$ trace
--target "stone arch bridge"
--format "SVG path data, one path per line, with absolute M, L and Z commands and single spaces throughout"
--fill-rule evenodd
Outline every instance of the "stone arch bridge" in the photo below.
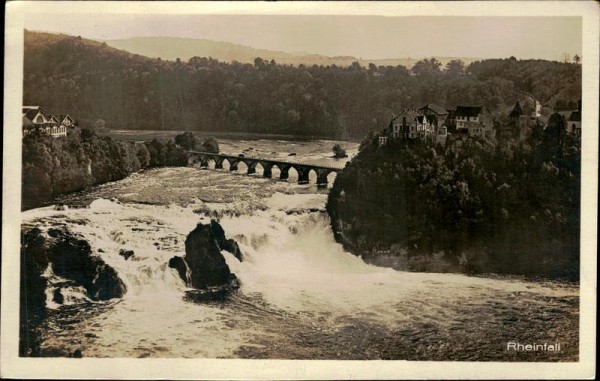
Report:
M 299 162 L 288 162 L 276 160 L 223 154 L 218 154 L 194 151 L 187 151 L 188 163 L 200 163 L 200 168 L 208 168 L 210 160 L 215 163 L 215 169 L 223 169 L 223 164 L 226 160 L 229 164 L 229 171 L 238 171 L 238 164 L 243 162 L 248 168 L 247 174 L 252 174 L 256 173 L 256 167 L 260 164 L 263 169 L 263 177 L 271 178 L 273 168 L 276 167 L 280 170 L 280 180 L 287 180 L 289 177 L 289 171 L 292 167 L 298 172 L 298 184 L 308 184 L 310 171 L 314 171 L 317 177 L 317 185 L 322 186 L 327 186 L 328 182 L 327 176 L 333 173 L 338 173 L 343 169 L 334 167 L 316 165 Z

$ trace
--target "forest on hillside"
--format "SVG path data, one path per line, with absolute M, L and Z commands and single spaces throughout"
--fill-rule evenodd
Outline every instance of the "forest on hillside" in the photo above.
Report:
M 581 96 L 581 65 L 574 63 L 563 63 L 539 60 L 502 59 L 478 61 L 466 66 L 461 61 L 451 61 L 445 68 L 434 58 L 420 61 L 410 70 L 403 66 L 362 66 L 356 63 L 346 67 L 330 66 L 287 66 L 257 58 L 253 64 L 225 63 L 207 57 L 194 57 L 186 61 L 153 59 L 117 50 L 102 43 L 71 36 L 25 31 L 24 81 L 24 104 L 40 105 L 52 113 L 66 113 L 74 116 L 82 127 L 101 125 L 114 129 L 139 129 L 268 133 L 327 137 L 341 139 L 364 136 L 370 131 L 379 130 L 387 125 L 392 115 L 406 108 L 417 108 L 429 103 L 434 103 L 450 108 L 460 105 L 486 105 L 491 112 L 502 113 L 524 94 L 530 94 L 553 107 L 556 102 L 576 102 Z

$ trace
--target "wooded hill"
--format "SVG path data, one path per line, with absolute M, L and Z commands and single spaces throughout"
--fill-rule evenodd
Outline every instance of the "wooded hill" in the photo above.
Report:
M 195 56 L 210 57 L 226 62 L 254 63 L 254 58 L 259 57 L 267 61 L 274 60 L 280 64 L 298 66 L 302 64 L 307 66 L 318 65 L 329 66 L 327 65 L 348 66 L 355 62 L 359 62 L 362 66 L 366 66 L 370 63 L 386 66 L 390 65 L 394 66 L 401 65 L 411 68 L 419 59 L 413 58 L 367 59 L 362 59 L 352 56 L 328 56 L 303 52 L 289 52 L 258 49 L 247 46 L 227 42 L 204 39 L 173 37 L 138 37 L 133 38 L 105 41 L 109 46 L 124 50 L 128 52 L 154 58 L 161 58 L 165 60 L 175 60 L 179 58 L 186 61 Z M 436 57 L 443 65 L 452 60 L 461 58 L 467 64 L 476 60 L 476 58 L 466 57 Z
M 504 110 L 527 92 L 543 102 L 574 102 L 581 97 L 581 65 L 535 60 L 504 59 L 475 62 L 464 68 L 460 64 L 445 72 L 437 60 L 418 63 L 410 70 L 403 66 L 361 66 L 358 62 L 347 67 L 329 66 L 287 66 L 257 58 L 253 64 L 225 63 L 209 58 L 194 57 L 185 62 L 154 59 L 121 51 L 102 43 L 71 36 L 25 31 L 24 80 L 24 104 L 41 105 L 55 113 L 68 113 L 75 116 L 81 126 L 92 126 L 101 118 L 108 128 L 205 131 L 223 131 L 307 135 L 337 138 L 362 137 L 368 132 L 386 127 L 392 115 L 406 108 L 417 108 L 429 103 L 435 103 L 451 109 L 457 105 L 486 105 L 492 112 Z

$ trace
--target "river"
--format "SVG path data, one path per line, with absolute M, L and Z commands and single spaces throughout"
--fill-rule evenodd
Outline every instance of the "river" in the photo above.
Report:
M 335 241 L 324 209 L 328 190 L 312 184 L 295 185 L 293 170 L 289 182 L 266 179 L 259 173 L 253 176 L 221 170 L 185 167 L 153 169 L 58 200 L 69 206 L 63 210 L 51 206 L 23 212 L 23 225 L 46 228 L 62 225 L 85 239 L 102 259 L 117 270 L 128 290 L 123 299 L 92 303 L 77 288 L 63 289 L 65 304 L 57 305 L 47 298 L 49 315 L 43 325 L 42 350 L 49 355 L 66 356 L 79 349 L 84 357 L 167 357 L 218 358 L 465 360 L 498 361 L 578 361 L 579 286 L 551 281 L 532 281 L 500 276 L 474 277 L 457 274 L 403 272 L 365 264 L 360 258 L 344 251 Z M 229 266 L 240 280 L 241 288 L 224 301 L 198 303 L 185 299 L 186 286 L 167 262 L 172 256 L 185 254 L 184 239 L 198 222 L 205 222 L 218 218 L 228 237 L 237 240 L 244 256 L 241 262 L 228 252 L 223 252 Z M 222 152 L 343 166 L 344 162 L 330 158 L 333 141 L 298 142 L 251 140 L 220 142 Z M 506 350 L 508 342 L 561 344 L 561 351 L 514 352 Z M 49 270 L 46 274 L 50 284 L 48 296 L 61 280 Z M 355 143 L 341 143 L 352 157 L 358 151 Z M 128 261 L 117 253 L 122 249 L 135 251 Z

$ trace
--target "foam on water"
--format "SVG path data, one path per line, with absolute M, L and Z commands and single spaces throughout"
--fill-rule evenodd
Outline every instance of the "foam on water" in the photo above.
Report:
M 65 348 L 83 347 L 86 356 L 234 357 L 240 348 L 268 339 L 267 345 L 287 341 L 290 328 L 314 325 L 313 316 L 325 317 L 319 324 L 338 328 L 347 318 L 360 319 L 393 329 L 415 323 L 430 322 L 440 325 L 460 322 L 464 317 L 460 307 L 476 300 L 481 303 L 531 295 L 531 306 L 542 304 L 538 299 L 577 296 L 579 291 L 573 287 L 550 287 L 540 283 L 472 277 L 456 274 L 410 273 L 365 264 L 360 258 L 348 253 L 334 240 L 327 215 L 323 211 L 328 196 L 314 187 L 272 183 L 259 179 L 244 180 L 252 189 L 235 188 L 239 182 L 234 175 L 228 175 L 231 180 L 213 191 L 230 194 L 226 202 L 204 201 L 193 195 L 188 198 L 189 204 L 152 205 L 98 198 L 87 208 L 60 210 L 50 207 L 23 212 L 23 224 L 40 226 L 44 229 L 60 224 L 87 240 L 95 253 L 116 270 L 127 286 L 127 295 L 104 312 L 85 319 L 62 336 L 53 332 L 46 337 L 46 345 Z M 185 238 L 199 222 L 208 223 L 210 214 L 218 216 L 228 238 L 234 238 L 239 244 L 244 257 L 242 263 L 229 253 L 223 252 L 229 266 L 242 282 L 239 293 L 223 304 L 200 304 L 187 301 L 182 297 L 187 288 L 174 269 L 166 264 L 174 255 L 183 256 Z M 160 184 L 182 184 L 179 189 L 156 189 L 161 201 L 170 198 L 181 200 L 191 185 L 180 180 L 191 173 L 189 168 L 156 170 L 112 185 L 111 191 L 131 196 L 133 188 L 148 193 L 153 184 L 152 175 L 161 179 Z M 47 289 L 48 308 L 61 309 L 50 299 L 55 287 L 63 282 L 49 268 L 45 275 L 51 286 Z M 198 171 L 198 183 L 215 185 L 224 174 L 214 171 Z M 72 288 L 63 292 L 66 304 L 73 305 L 86 299 L 81 290 Z M 118 254 L 120 250 L 133 250 L 135 255 L 127 260 Z

